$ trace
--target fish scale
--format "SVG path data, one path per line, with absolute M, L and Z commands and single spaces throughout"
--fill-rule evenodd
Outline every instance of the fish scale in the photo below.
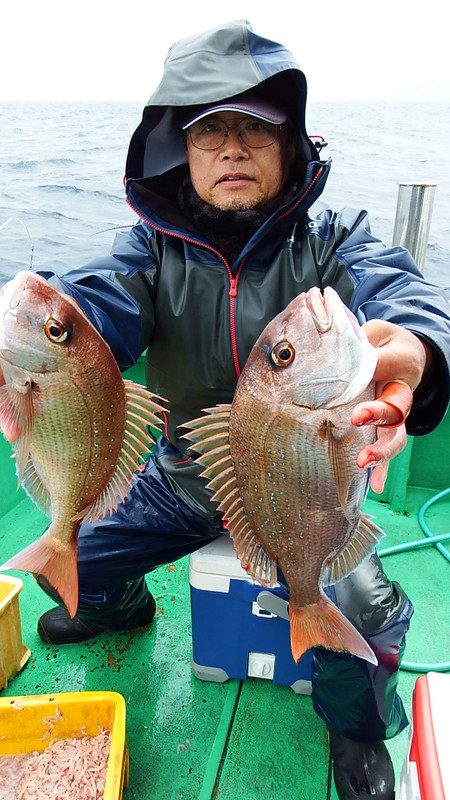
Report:
M 259 539 L 269 554 L 276 557 L 286 577 L 293 587 L 291 596 L 301 605 L 314 602 L 325 558 L 346 542 L 350 532 L 359 520 L 359 511 L 365 484 L 361 482 L 359 499 L 352 510 L 353 518 L 349 520 L 342 513 L 334 483 L 328 452 L 327 441 L 317 437 L 317 431 L 326 419 L 326 414 L 305 409 L 295 416 L 278 414 L 267 428 L 267 438 L 272 444 L 266 450 L 265 469 L 259 470 L 249 451 L 249 464 L 255 465 L 249 471 L 249 485 L 259 480 L 258 495 L 267 499 L 266 503 L 244 503 L 247 515 Z M 361 432 L 354 431 L 353 446 L 346 448 L 347 462 L 341 461 L 341 471 L 354 471 L 353 465 L 361 443 Z M 315 529 L 320 528 L 320 535 L 315 539 L 306 535 L 313 525 Z M 285 452 L 295 452 L 296 456 L 287 466 Z M 239 468 L 236 468 L 237 482 L 244 494 L 245 486 L 240 480 Z M 252 414 L 250 419 L 254 420 L 257 416 Z

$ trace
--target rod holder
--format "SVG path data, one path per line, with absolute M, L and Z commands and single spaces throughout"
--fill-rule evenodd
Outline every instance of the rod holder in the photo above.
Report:
M 392 245 L 405 247 L 411 254 L 419 268 L 423 272 L 425 261 L 436 183 L 400 183 L 399 187 Z M 413 445 L 413 439 L 409 435 L 406 447 L 390 462 L 387 480 L 382 495 L 376 498 L 387 500 L 392 511 L 404 513 L 407 509 L 406 499 Z
M 394 223 L 393 242 L 394 246 L 400 245 L 406 248 L 411 254 L 420 270 L 424 270 L 431 218 L 436 187 L 436 183 L 399 183 L 396 214 Z

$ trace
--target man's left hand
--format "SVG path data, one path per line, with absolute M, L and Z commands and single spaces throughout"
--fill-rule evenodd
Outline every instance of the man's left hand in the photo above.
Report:
M 377 348 L 378 363 L 373 377 L 376 382 L 376 400 L 358 404 L 353 411 L 351 419 L 353 424 L 359 426 L 369 424 L 377 426 L 377 438 L 375 443 L 366 447 L 358 454 L 357 463 L 361 468 L 374 467 L 370 479 L 370 485 L 373 491 L 381 493 L 387 476 L 389 460 L 399 453 L 405 446 L 407 441 L 405 420 L 412 403 L 412 394 L 419 384 L 432 359 L 432 350 L 429 344 L 408 330 L 394 324 L 380 320 L 370 320 L 363 325 L 366 335 L 373 346 Z

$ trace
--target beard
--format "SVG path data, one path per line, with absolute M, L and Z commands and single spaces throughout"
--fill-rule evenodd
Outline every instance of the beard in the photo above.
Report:
M 258 202 L 246 200 L 243 198 L 235 197 L 231 197 L 210 207 L 212 207 L 222 212 L 246 212 L 254 210 L 257 211 L 262 205 L 266 205 L 262 201 Z
M 196 230 L 219 249 L 229 264 L 233 263 L 243 248 L 266 219 L 287 201 L 286 193 L 282 191 L 277 197 L 269 201 L 251 202 L 243 198 L 233 197 L 228 198 L 222 206 L 212 206 L 202 200 L 193 187 L 189 176 L 185 176 L 178 193 L 178 204 L 194 225 Z

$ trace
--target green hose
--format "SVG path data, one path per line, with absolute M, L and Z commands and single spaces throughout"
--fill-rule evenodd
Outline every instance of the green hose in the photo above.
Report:
M 418 520 L 421 528 L 427 538 L 405 544 L 402 544 L 378 551 L 378 555 L 383 556 L 419 548 L 430 545 L 434 545 L 444 557 L 450 562 L 450 553 L 444 546 L 442 542 L 450 539 L 450 533 L 445 533 L 440 535 L 434 536 L 425 521 L 425 514 L 430 506 L 444 497 L 450 494 L 450 487 L 435 495 L 423 504 L 419 510 L 418 515 Z M 444 672 L 450 670 L 450 662 L 424 663 L 406 662 L 402 662 L 401 667 L 402 670 L 421 673 L 426 673 L 430 671 L 437 672 Z

